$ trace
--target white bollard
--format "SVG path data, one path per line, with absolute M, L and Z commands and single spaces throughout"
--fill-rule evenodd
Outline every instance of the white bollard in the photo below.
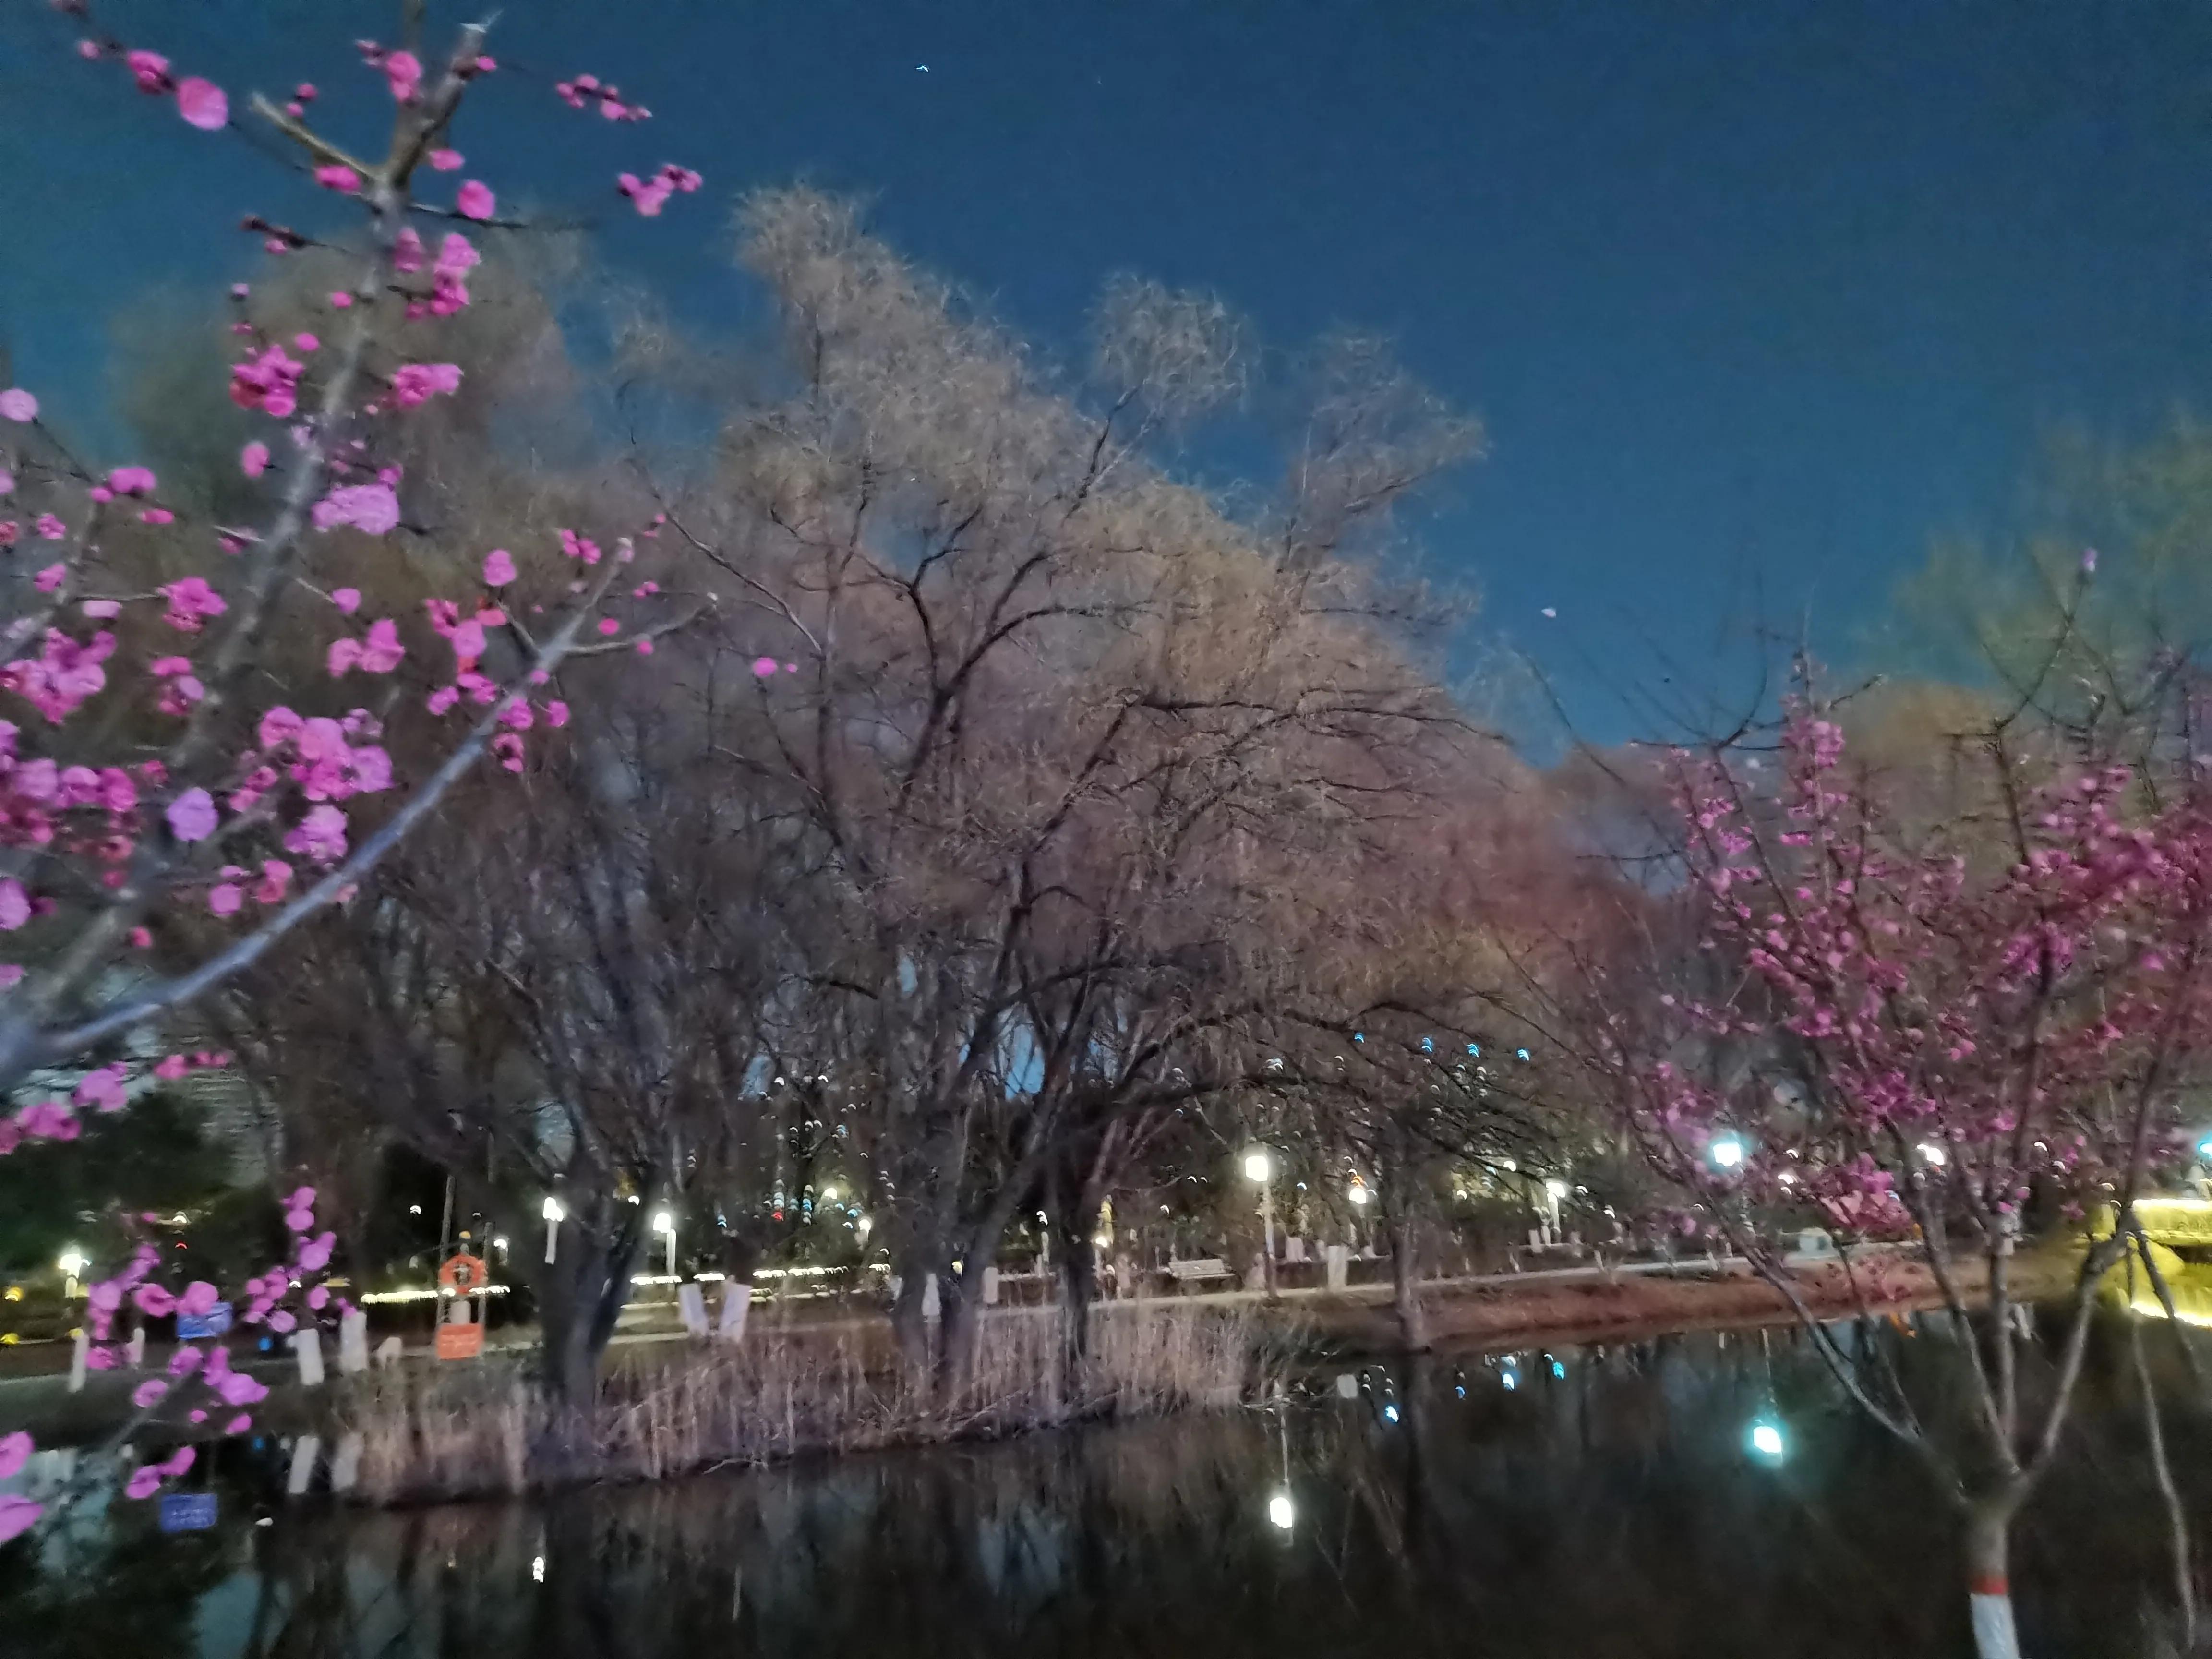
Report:
M 320 1437 L 314 1435 L 304 1435 L 295 1442 L 289 1469 L 287 1486 L 288 1496 L 301 1496 L 307 1492 L 311 1486 L 320 1449 Z
M 312 1327 L 294 1332 L 289 1338 L 289 1343 L 296 1357 L 300 1382 L 303 1388 L 319 1388 L 325 1381 L 325 1366 L 319 1330 Z
M 1341 1292 L 1348 1287 L 1348 1247 L 1340 1243 L 1332 1243 L 1324 1247 L 1326 1289 L 1334 1292 Z
M 1357 1399 L 1358 1393 L 1358 1380 L 1357 1375 L 1352 1373 L 1339 1373 L 1335 1380 L 1335 1393 L 1340 1399 L 1349 1400 Z
M 331 1486 L 334 1492 L 349 1492 L 357 1483 L 364 1440 L 362 1434 L 357 1431 L 345 1434 L 338 1440 L 331 1465 Z
M 374 1352 L 374 1364 L 380 1368 L 387 1368 L 398 1364 L 403 1357 L 404 1346 L 402 1340 L 398 1335 L 389 1335 L 380 1342 Z
M 988 1266 L 983 1271 L 981 1280 L 981 1299 L 984 1306 L 997 1306 L 1000 1301 L 1000 1273 L 995 1266 Z
M 146 1332 L 143 1324 L 133 1331 L 125 1346 L 125 1363 L 133 1370 L 143 1367 L 146 1342 Z
M 696 1282 L 687 1282 L 678 1286 L 678 1303 L 680 1320 L 689 1335 L 703 1339 L 708 1334 L 708 1328 L 702 1286 Z
M 370 1364 L 367 1328 L 367 1316 L 364 1310 L 356 1309 L 341 1316 L 338 1329 L 337 1366 L 342 1374 L 352 1375 L 367 1370 Z
M 71 1362 L 66 1391 L 73 1394 L 82 1391 L 85 1386 L 88 1367 L 89 1334 L 88 1329 L 81 1327 L 77 1329 L 73 1341 Z
M 719 1336 L 721 1340 L 733 1344 L 742 1342 L 753 1289 L 750 1282 L 743 1283 L 726 1283 L 721 1299 L 719 1319 Z
M 937 1276 L 933 1273 L 926 1281 L 922 1299 L 922 1316 L 925 1321 L 933 1322 L 941 1319 L 942 1313 L 939 1285 Z

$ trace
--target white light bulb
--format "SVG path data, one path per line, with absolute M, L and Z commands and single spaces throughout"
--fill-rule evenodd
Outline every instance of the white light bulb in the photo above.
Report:
M 1266 1182 L 1270 1177 L 1272 1164 L 1268 1153 L 1263 1149 L 1255 1149 L 1245 1155 L 1243 1163 L 1243 1172 L 1248 1178 L 1255 1182 Z
M 1295 1521 L 1295 1510 L 1291 1498 L 1286 1491 L 1278 1491 L 1270 1498 L 1267 1512 L 1270 1522 L 1279 1528 L 1287 1531 L 1293 1528 Z

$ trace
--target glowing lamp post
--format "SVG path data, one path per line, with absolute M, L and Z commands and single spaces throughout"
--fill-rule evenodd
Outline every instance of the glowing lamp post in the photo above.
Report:
M 665 1209 L 656 1212 L 653 1218 L 653 1231 L 665 1235 L 666 1241 L 666 1271 L 672 1278 L 676 1277 L 676 1226 L 672 1213 Z
M 564 1216 L 564 1208 L 556 1198 L 550 1194 L 544 1200 L 541 1214 L 546 1224 L 546 1235 L 544 1261 L 549 1265 L 556 1262 L 558 1227 Z
M 1295 1524 L 1295 1510 L 1292 1499 L 1287 1490 L 1279 1490 L 1270 1497 L 1267 1510 L 1268 1519 L 1273 1525 L 1286 1533 L 1291 1530 Z
M 1546 1180 L 1544 1188 L 1548 1206 L 1548 1218 L 1553 1243 L 1558 1243 L 1560 1234 L 1560 1203 L 1569 1192 L 1568 1183 L 1563 1179 L 1553 1177 Z
M 1709 1156 L 1715 1167 L 1723 1171 L 1733 1171 L 1741 1168 L 1745 1156 L 1745 1144 L 1734 1134 L 1717 1138 L 1709 1146 Z
M 1265 1148 L 1255 1147 L 1243 1155 L 1243 1168 L 1245 1177 L 1261 1188 L 1261 1213 L 1263 1227 L 1263 1282 L 1267 1296 L 1272 1298 L 1276 1292 L 1272 1205 L 1272 1158 Z
M 1746 1437 L 1748 1447 L 1753 1455 L 1768 1463 L 1778 1465 L 1786 1456 L 1786 1441 L 1781 1426 L 1772 1419 L 1762 1418 L 1752 1425 Z
M 58 1266 L 65 1276 L 64 1299 L 73 1298 L 79 1294 L 79 1277 L 88 1265 L 88 1259 L 79 1247 L 70 1246 L 58 1260 Z

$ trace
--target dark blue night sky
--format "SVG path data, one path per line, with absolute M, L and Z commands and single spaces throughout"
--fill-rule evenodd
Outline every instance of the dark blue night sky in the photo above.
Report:
M 1486 419 L 1493 453 L 1423 531 L 1434 563 L 1486 594 L 1486 625 L 1559 674 L 1592 729 L 1621 726 L 1595 671 L 1653 672 L 1650 642 L 1709 662 L 1718 616 L 1757 605 L 1843 649 L 1938 529 L 2001 521 L 2047 427 L 2073 418 L 2124 434 L 2197 397 L 2212 327 L 2204 204 L 2212 187 L 2212 8 L 2166 3 L 1510 4 L 1280 0 L 936 0 L 509 2 L 494 44 L 511 64 L 459 141 L 508 198 L 589 206 L 605 216 L 607 250 L 707 328 L 736 327 L 746 302 L 726 259 L 726 199 L 744 186 L 798 177 L 874 196 L 879 228 L 1053 349 L 1070 349 L 1100 280 L 1121 269 L 1218 290 L 1281 346 L 1339 323 L 1388 330 L 1417 372 Z M 304 188 L 69 54 L 70 29 L 35 0 L 0 3 L 0 321 L 18 371 L 64 418 L 99 429 L 109 319 L 149 282 L 220 283 L 252 271 L 252 242 L 222 228 L 243 210 L 296 208 Z M 346 46 L 354 33 L 390 35 L 393 7 L 313 0 L 149 0 L 106 10 L 112 28 L 240 93 L 312 77 L 329 90 L 325 112 L 382 117 L 381 88 Z M 603 187 L 666 159 L 701 167 L 712 193 L 639 222 Z M 588 68 L 657 111 L 645 128 L 611 131 L 560 106 L 546 83 Z

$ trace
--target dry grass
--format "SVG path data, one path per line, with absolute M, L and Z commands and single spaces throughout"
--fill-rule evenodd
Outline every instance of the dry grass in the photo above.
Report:
M 1135 1418 L 1188 1407 L 1231 1405 L 1264 1387 L 1259 1323 L 1248 1313 L 1139 1304 L 1101 1310 L 1092 1322 L 1092 1354 L 1072 1382 L 1063 1376 L 1057 1319 L 1021 1316 L 989 1319 L 981 1328 L 972 1380 L 949 1401 L 883 1357 L 882 1344 L 861 1334 L 757 1331 L 742 1346 L 673 1344 L 646 1361 L 610 1368 L 592 1411 L 580 1418 L 560 1414 L 513 1363 L 409 1369 L 363 1379 L 345 1414 L 364 1437 L 358 1496 L 374 1504 L 519 1491 L 575 1480 L 657 1479 L 730 1465 L 759 1464 L 811 1451 L 848 1451 L 1000 1435 L 1100 1417 Z

